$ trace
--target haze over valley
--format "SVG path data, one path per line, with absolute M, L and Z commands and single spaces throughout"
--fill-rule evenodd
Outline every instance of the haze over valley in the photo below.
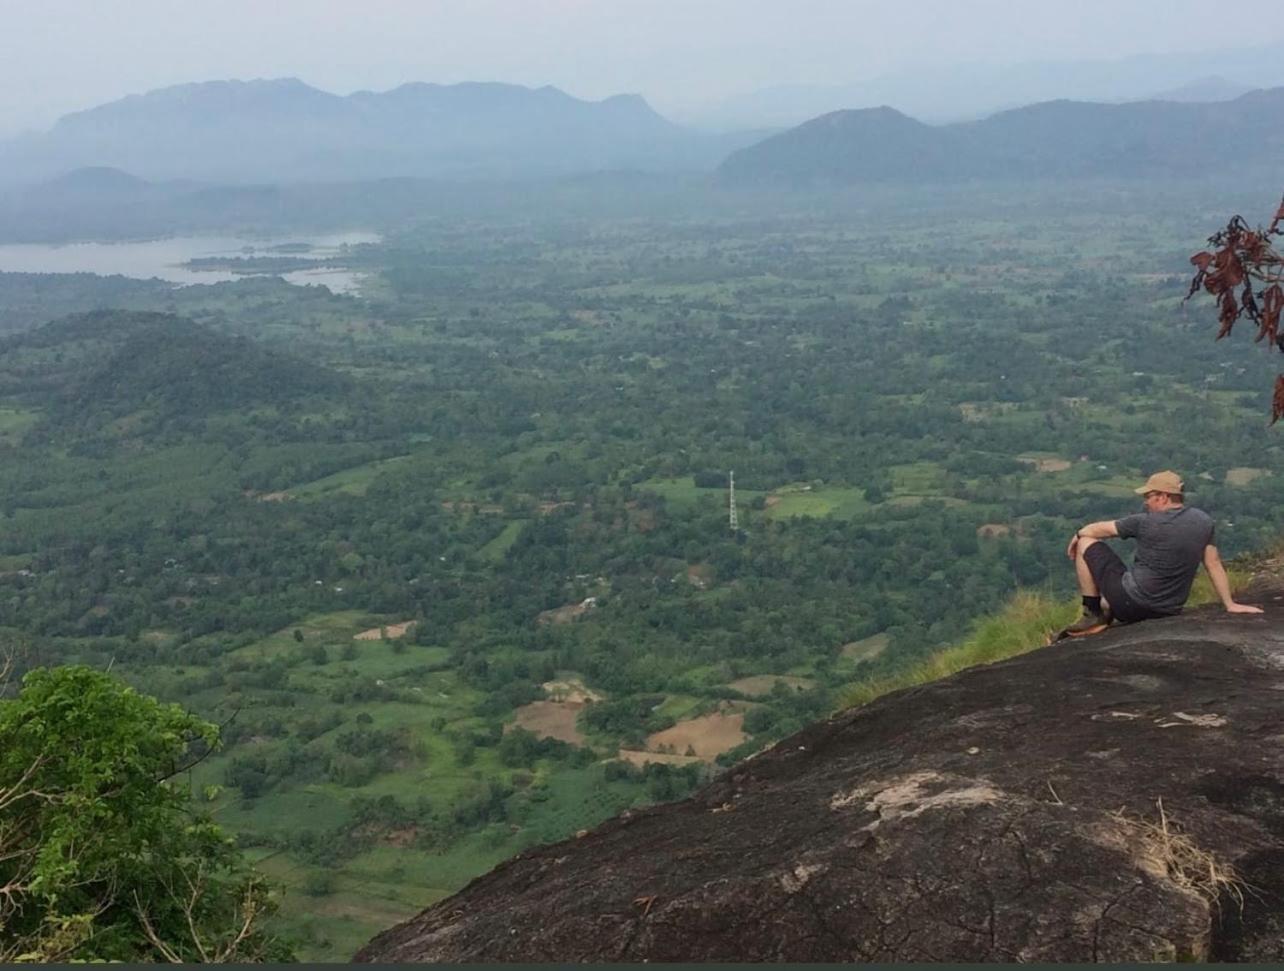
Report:
M 644 807 L 697 795 L 692 813 L 732 813 L 747 758 L 844 709 L 940 673 L 1036 647 L 1079 608 L 1065 541 L 1081 524 L 1137 510 L 1136 486 L 1157 469 L 1179 469 L 1228 562 L 1269 563 L 1280 541 L 1279 335 L 1248 313 L 1216 341 L 1225 307 L 1191 284 L 1192 259 L 1236 213 L 1266 241 L 1284 190 L 1284 82 L 1272 6 L 1255 5 L 1252 36 L 1218 36 L 1195 3 L 939 5 L 913 15 L 872 4 L 658 3 L 313 3 L 187 11 L 147 1 L 110 17 L 89 2 L 58 0 L 55 13 L 12 12 L 12 42 L 0 73 L 0 547 L 0 833 L 27 834 L 1 884 L 21 885 L 22 907 L 0 900 L 0 962 L 29 952 L 43 959 L 339 961 L 523 851 L 652 818 Z M 57 779 L 102 811 L 95 829 L 38 800 L 5 802 L 29 763 L 84 757 Z M 1018 771 L 975 725 L 945 757 L 963 780 L 970 746 Z M 71 833 L 66 867 L 37 871 L 52 833 Z M 639 927 L 669 904 L 657 889 L 636 888 Z M 814 873 L 792 860 L 767 882 L 799 889 Z M 926 776 L 894 790 L 933 800 Z M 1017 740 L 1010 704 L 990 716 Z

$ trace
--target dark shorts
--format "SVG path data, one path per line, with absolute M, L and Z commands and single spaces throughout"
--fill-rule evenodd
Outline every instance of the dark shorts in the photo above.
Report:
M 1084 559 L 1102 595 L 1109 604 L 1115 619 L 1123 623 L 1128 623 L 1165 616 L 1136 603 L 1128 594 L 1122 580 L 1128 569 L 1120 558 L 1105 542 L 1097 542 L 1088 548 L 1084 555 Z

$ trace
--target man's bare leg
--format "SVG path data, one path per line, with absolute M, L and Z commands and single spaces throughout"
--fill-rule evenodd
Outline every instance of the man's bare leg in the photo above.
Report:
M 1106 613 L 1110 607 L 1101 596 L 1100 590 L 1086 562 L 1086 551 L 1100 541 L 1082 536 L 1075 546 L 1075 568 L 1080 591 L 1083 596 L 1098 598 L 1103 611 L 1095 614 L 1086 607 L 1083 617 L 1073 625 L 1061 632 L 1061 637 L 1078 637 L 1098 633 L 1106 629 L 1110 622 Z
M 1100 596 L 1100 591 L 1086 561 L 1086 550 L 1100 541 L 1088 538 L 1079 538 L 1076 548 L 1075 567 L 1081 596 Z

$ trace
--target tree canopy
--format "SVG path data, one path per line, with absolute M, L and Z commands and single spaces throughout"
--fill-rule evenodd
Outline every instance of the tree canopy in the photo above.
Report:
M 266 883 L 244 865 L 232 839 L 208 818 L 192 812 L 190 792 L 176 778 L 185 766 L 217 743 L 217 729 L 173 705 L 164 705 L 87 666 L 71 666 L 29 671 L 16 699 L 0 705 L 0 962 L 86 960 L 197 962 L 289 959 L 289 948 L 264 933 L 263 921 L 275 908 Z

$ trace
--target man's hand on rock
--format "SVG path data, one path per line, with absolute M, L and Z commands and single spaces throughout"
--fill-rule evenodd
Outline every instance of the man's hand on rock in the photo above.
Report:
M 1225 607 L 1227 613 L 1246 614 L 1259 614 L 1264 613 L 1263 608 L 1257 606 L 1232 602 Z

